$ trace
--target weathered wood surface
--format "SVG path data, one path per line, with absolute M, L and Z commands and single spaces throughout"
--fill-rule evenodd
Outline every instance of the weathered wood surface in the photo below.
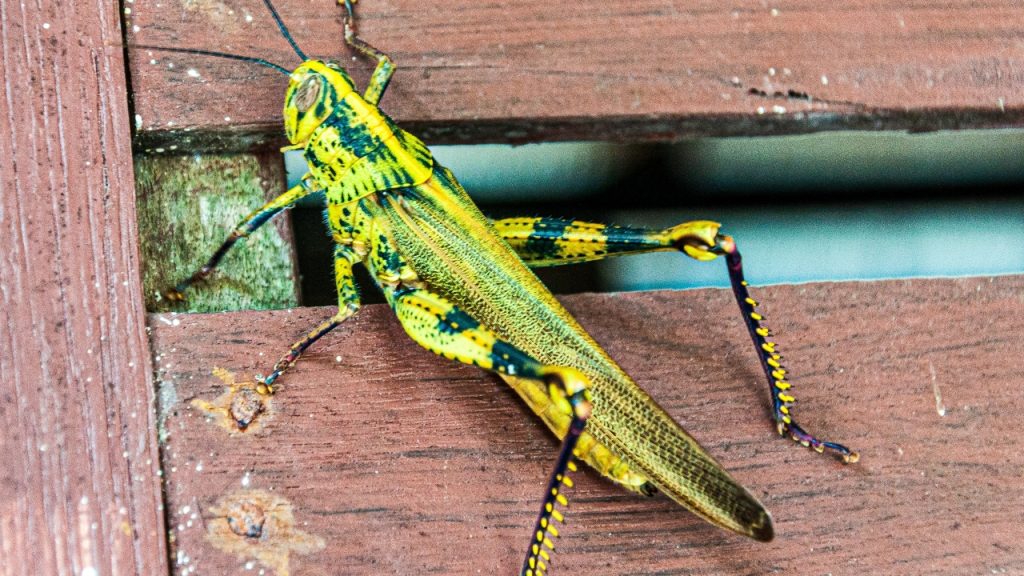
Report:
M 861 463 L 847 466 L 777 438 L 768 422 L 767 391 L 731 295 L 724 290 L 570 296 L 563 302 L 630 373 L 773 511 L 778 539 L 766 546 L 717 530 L 662 497 L 647 499 L 629 494 L 587 471 L 579 474 L 555 567 L 555 574 L 983 574 L 1024 572 L 1024 343 L 1024 276 L 780 286 L 755 290 L 794 376 L 798 419 L 811 429 L 861 450 Z M 295 338 L 331 312 L 327 309 L 200 315 L 153 315 L 151 322 L 161 390 L 168 506 L 179 573 L 238 573 L 263 566 L 292 574 L 511 574 L 516 570 L 557 445 L 511 391 L 494 376 L 438 359 L 410 342 L 385 306 L 370 306 L 318 345 L 283 379 L 283 389 L 247 431 L 230 434 L 194 404 L 213 400 L 227 389 L 210 371 L 223 366 L 242 380 L 267 369 Z M 290 508 L 297 532 L 273 524 Z M 233 407 L 237 416 L 252 412 L 243 395 Z M 288 545 L 305 548 L 284 558 Z
M 280 152 L 237 154 L 181 156 L 139 155 L 135 160 L 139 231 L 143 273 L 142 281 L 147 311 L 183 310 L 203 312 L 294 307 L 299 303 L 298 279 L 289 217 L 275 218 L 270 228 L 274 233 L 263 232 L 243 239 L 244 249 L 233 250 L 223 261 L 214 278 L 190 288 L 185 304 L 167 302 L 162 293 L 197 270 L 224 240 L 242 218 L 285 190 L 285 172 Z
M 395 58 L 399 69 L 383 104 L 396 119 L 435 142 L 519 141 L 591 138 L 614 140 L 643 138 L 672 139 L 697 135 L 770 134 L 840 128 L 933 130 L 940 129 L 1024 125 L 1024 61 L 1020 6 L 1016 0 L 994 0 L 987 2 L 857 0 L 839 3 L 810 0 L 780 0 L 772 3 L 699 0 L 583 1 L 571 5 L 543 0 L 500 3 L 454 0 L 427 3 L 410 0 L 364 0 L 356 8 L 362 36 Z M 260 2 L 159 2 L 139 0 L 131 4 L 129 54 L 141 147 L 188 143 L 192 148 L 240 147 L 281 143 L 280 109 L 286 78 L 270 70 L 233 61 L 131 48 L 132 44 L 203 48 L 263 57 L 289 68 L 298 62 Z M 279 0 L 278 8 L 300 46 L 311 56 L 338 59 L 350 67 L 361 86 L 371 67 L 364 61 L 352 63 L 342 41 L 341 9 L 328 0 L 309 2 Z
M 105 1 L 4 3 L 0 15 L 4 99 L 0 99 L 0 255 L 0 575 L 164 575 L 168 571 L 153 406 L 152 370 L 140 284 L 126 83 L 117 4 Z

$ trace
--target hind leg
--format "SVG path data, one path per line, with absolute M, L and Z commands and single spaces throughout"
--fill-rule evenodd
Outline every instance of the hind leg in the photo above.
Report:
M 795 399 L 776 343 L 770 340 L 771 333 L 762 323 L 763 317 L 756 309 L 758 303 L 750 297 L 747 283 L 744 278 L 740 254 L 733 239 L 719 233 L 720 224 L 709 221 L 696 221 L 684 223 L 662 230 L 641 229 L 554 218 L 509 218 L 493 222 L 497 231 L 530 267 L 544 267 L 598 260 L 610 257 L 661 251 L 680 251 L 697 260 L 708 261 L 724 255 L 733 291 L 768 381 L 773 405 L 773 417 L 779 433 L 819 452 L 832 451 L 846 462 L 857 462 L 858 454 L 840 444 L 821 440 L 810 434 L 794 421 L 791 411 Z
M 572 485 L 567 472 L 575 471 L 574 450 L 591 412 L 587 378 L 575 369 L 542 364 L 510 344 L 501 340 L 469 315 L 437 295 L 421 288 L 389 287 L 384 289 L 388 300 L 406 331 L 417 343 L 438 354 L 450 359 L 500 373 L 545 382 L 552 401 L 566 417 L 569 426 L 560 434 L 563 440 L 554 468 L 545 489 L 540 511 L 536 520 L 521 574 L 533 576 L 543 574 L 554 548 L 553 540 L 559 533 L 553 522 L 564 522 L 563 513 L 557 508 L 567 506 L 566 497 L 561 493 L 562 487 Z

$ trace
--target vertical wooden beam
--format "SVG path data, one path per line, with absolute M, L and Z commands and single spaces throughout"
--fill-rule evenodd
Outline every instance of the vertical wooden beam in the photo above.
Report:
M 155 423 L 151 365 L 140 284 L 126 83 L 118 3 L 103 1 L 22 3 L 0 0 L 0 40 L 5 92 L 0 107 L 0 307 L 0 574 L 155 575 L 168 573 Z

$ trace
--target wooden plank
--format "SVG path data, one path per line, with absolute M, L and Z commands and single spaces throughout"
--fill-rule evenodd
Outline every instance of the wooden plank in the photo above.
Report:
M 155 575 L 168 573 L 153 402 L 152 371 L 140 285 L 128 109 L 119 12 L 115 2 L 5 2 L 0 13 L 0 28 L 5 96 L 0 105 L 0 223 L 0 455 L 0 574 Z
M 1024 358 L 1019 331 L 1024 318 L 1024 276 L 777 286 L 755 290 L 794 376 L 798 417 L 807 427 L 861 450 L 861 463 L 847 466 L 774 437 L 759 367 L 729 291 L 713 290 L 570 296 L 562 301 L 623 366 L 774 512 L 777 540 L 766 546 L 713 528 L 661 496 L 649 499 L 629 494 L 585 470 L 578 476 L 554 574 L 983 574 L 1024 572 L 1024 433 L 1019 416 L 1024 407 Z M 235 573 L 268 566 L 283 574 L 396 574 L 497 574 L 515 571 L 557 443 L 501 381 L 476 369 L 442 361 L 409 341 L 386 307 L 370 305 L 315 348 L 282 380 L 283 388 L 243 432 L 219 427 L 217 414 L 200 408 L 228 389 L 210 370 L 218 366 L 234 372 L 239 383 L 267 369 L 297 336 L 332 312 L 328 309 L 153 317 L 153 344 L 158 356 L 168 502 L 176 552 L 196 573 Z M 253 396 L 240 391 L 231 412 L 239 419 L 255 414 Z
M 357 7 L 362 36 L 394 57 L 399 70 L 382 104 L 404 126 L 434 142 L 525 141 L 563 139 L 675 139 L 699 135 L 778 134 L 843 128 L 931 130 L 953 128 L 1021 126 L 1024 122 L 1024 56 L 1018 48 L 1024 37 L 1017 0 L 927 0 L 921 1 L 857 0 L 839 3 L 799 0 L 733 3 L 696 0 L 614 2 L 583 0 L 567 11 L 562 3 L 539 0 L 505 3 L 447 0 L 441 5 L 410 0 L 366 0 Z M 212 49 L 265 58 L 289 68 L 298 62 L 260 2 L 139 2 L 131 6 L 129 53 L 141 148 L 175 144 L 195 149 L 280 145 L 282 133 L 280 115 L 285 78 L 270 70 L 233 61 L 131 48 L 135 44 Z M 308 2 L 278 0 L 279 10 L 306 54 L 343 60 L 363 86 L 370 65 L 352 61 L 342 42 L 341 9 L 328 0 Z
M 163 292 L 191 274 L 211 255 L 244 216 L 285 189 L 284 167 L 279 152 L 258 154 L 204 155 L 175 156 L 140 155 L 135 159 L 141 252 L 143 265 L 143 285 L 148 311 L 188 311 L 201 312 L 294 307 L 299 303 L 299 287 L 289 217 L 274 218 L 272 232 L 256 234 L 243 241 L 245 249 L 231 251 L 212 278 L 189 289 L 185 303 L 170 303 L 161 296 Z

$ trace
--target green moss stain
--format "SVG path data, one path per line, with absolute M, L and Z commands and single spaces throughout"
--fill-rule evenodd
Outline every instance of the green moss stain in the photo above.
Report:
M 238 243 L 208 280 L 188 289 L 186 302 L 172 306 L 160 296 L 161 292 L 189 275 L 206 261 L 238 222 L 269 199 L 283 191 L 283 164 L 276 156 L 239 155 L 138 156 L 135 161 L 137 206 L 146 308 L 152 312 L 176 311 L 207 312 L 246 309 L 269 309 L 297 306 L 297 283 L 288 228 L 277 221 L 288 218 L 282 215 Z

